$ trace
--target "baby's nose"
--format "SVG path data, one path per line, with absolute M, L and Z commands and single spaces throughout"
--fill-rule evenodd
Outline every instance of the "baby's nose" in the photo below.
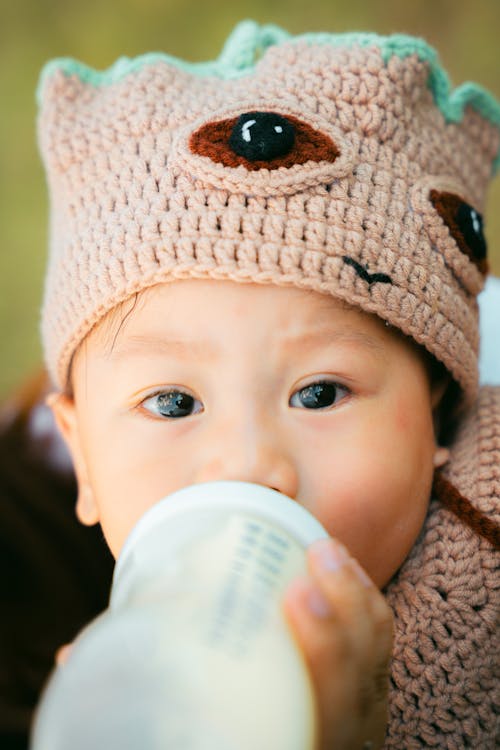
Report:
M 270 112 L 248 112 L 241 115 L 234 126 L 229 139 L 229 144 L 234 153 L 251 161 L 262 160 L 270 160 L 287 154 L 293 149 L 295 138 L 295 129 L 291 121 L 278 114 Z
M 221 440 L 216 436 L 208 441 L 202 450 L 195 479 L 196 482 L 226 480 L 252 482 L 274 489 L 294 499 L 298 493 L 298 471 L 294 458 L 276 436 L 253 430 L 248 427 L 240 429 L 225 429 Z

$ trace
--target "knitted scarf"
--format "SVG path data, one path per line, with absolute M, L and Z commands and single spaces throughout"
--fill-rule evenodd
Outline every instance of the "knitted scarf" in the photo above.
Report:
M 395 614 L 395 642 L 391 672 L 389 723 L 385 748 L 411 750 L 423 748 L 493 750 L 500 736 L 499 659 L 498 617 L 500 600 L 500 588 L 498 579 L 500 502 L 500 388 L 483 387 L 474 407 L 463 421 L 451 450 L 451 458 L 442 474 L 436 477 L 433 496 L 423 529 L 409 557 L 384 592 Z

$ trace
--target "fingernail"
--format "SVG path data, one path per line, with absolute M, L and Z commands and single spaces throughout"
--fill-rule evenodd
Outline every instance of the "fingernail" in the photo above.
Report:
M 68 660 L 72 650 L 72 644 L 66 644 L 58 648 L 55 654 L 55 662 L 57 666 L 64 666 Z
M 336 544 L 330 539 L 325 539 L 316 542 L 313 549 L 313 553 L 321 566 L 328 571 L 337 571 L 342 567 L 349 558 L 349 556 L 345 548 L 340 545 Z
M 307 597 L 308 605 L 311 612 L 318 618 L 325 619 L 332 615 L 332 610 L 330 604 L 320 590 L 316 588 L 311 588 Z
M 352 559 L 350 563 L 353 569 L 357 575 L 362 584 L 366 587 L 371 587 L 374 585 L 372 580 L 365 571 L 359 564 L 355 559 Z

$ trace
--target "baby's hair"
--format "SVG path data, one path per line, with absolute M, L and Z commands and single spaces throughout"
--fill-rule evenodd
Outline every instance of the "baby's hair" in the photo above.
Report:
M 139 297 L 143 295 L 147 290 L 140 292 L 135 292 L 128 298 L 119 303 L 109 311 L 98 323 L 99 331 L 110 342 L 109 353 L 112 353 L 118 336 L 126 322 L 137 306 Z M 83 340 L 72 356 L 68 370 L 68 375 L 64 390 L 65 395 L 72 398 L 74 394 L 72 379 L 73 365 L 75 358 L 81 350 L 86 348 L 88 337 L 95 333 L 97 326 L 95 326 Z
M 448 384 L 443 395 L 434 411 L 434 417 L 435 437 L 439 444 L 443 446 L 448 446 L 452 443 L 461 414 L 460 406 L 462 402 L 462 396 L 460 387 L 456 381 L 451 378 L 444 365 L 429 352 L 421 346 L 430 381 L 431 387 L 440 383 L 448 381 Z

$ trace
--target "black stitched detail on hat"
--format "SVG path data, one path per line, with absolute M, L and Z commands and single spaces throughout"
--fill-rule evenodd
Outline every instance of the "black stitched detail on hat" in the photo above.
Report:
M 483 274 L 488 273 L 487 247 L 483 231 L 483 220 L 481 214 L 457 195 L 436 190 L 431 190 L 429 196 L 432 203 L 437 212 L 448 228 L 460 251 L 470 259 Z
M 382 283 L 393 283 L 389 275 L 377 272 L 371 274 L 358 262 L 354 259 L 348 256 L 342 256 L 342 258 L 346 264 L 354 268 L 359 277 L 366 281 L 370 285 L 377 282 Z
M 205 123 L 189 137 L 189 148 L 192 153 L 210 158 L 213 162 L 234 168 L 242 165 L 248 170 L 289 168 L 311 161 L 316 162 L 327 161 L 333 164 L 340 154 L 340 150 L 330 137 L 295 117 L 271 112 L 248 112 L 236 117 L 221 121 Z

